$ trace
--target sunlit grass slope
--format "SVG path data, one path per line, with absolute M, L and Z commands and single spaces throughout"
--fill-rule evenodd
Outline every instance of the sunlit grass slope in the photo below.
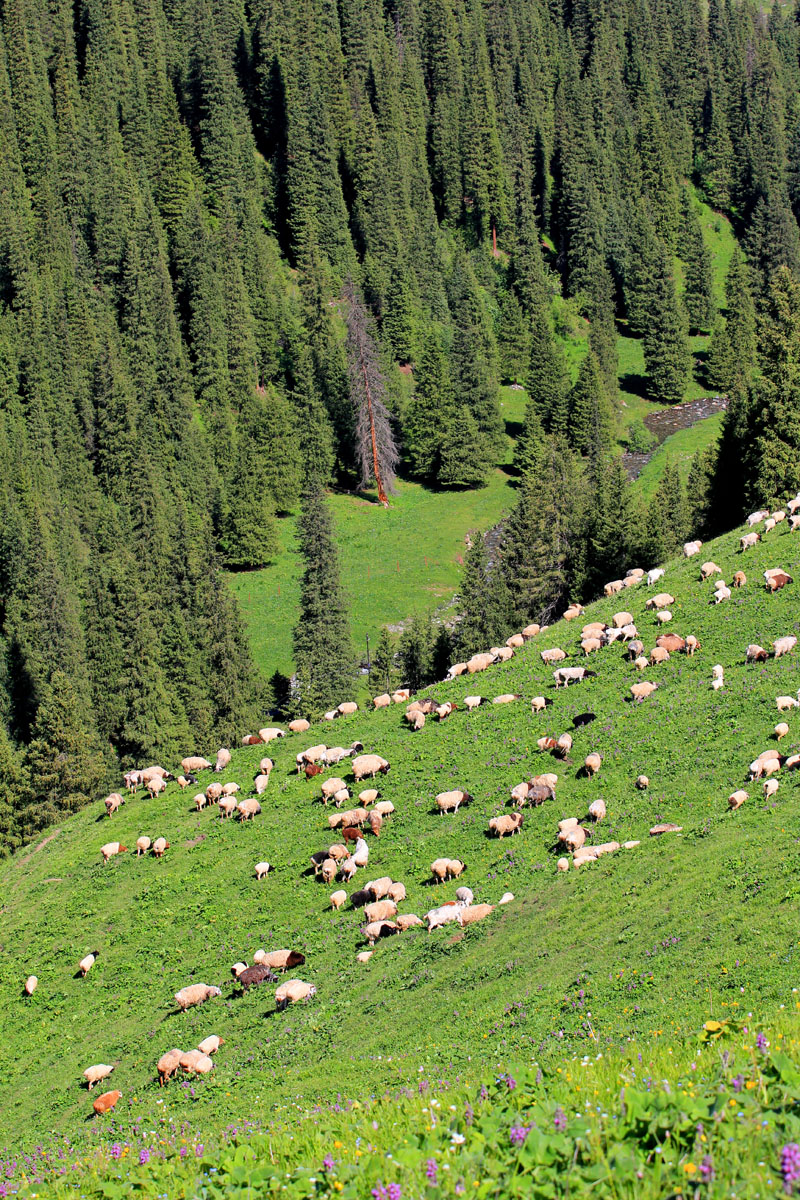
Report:
M 90 1108 L 80 1074 L 92 1062 L 118 1063 L 111 1082 L 122 1091 L 121 1122 L 149 1120 L 162 1096 L 155 1080 L 155 1060 L 173 1045 L 187 1048 L 212 1031 L 226 1037 L 212 1076 L 197 1082 L 194 1097 L 178 1083 L 168 1092 L 170 1111 L 212 1131 L 229 1114 L 257 1119 L 295 1097 L 302 1104 L 401 1084 L 421 1066 L 449 1077 L 473 1071 L 473 1063 L 581 1045 L 591 1028 L 602 1046 L 631 1035 L 680 1037 L 708 1016 L 764 1008 L 796 983 L 798 960 L 800 773 L 785 775 L 776 799 L 766 804 L 756 783 L 741 811 L 727 813 L 727 795 L 743 783 L 749 762 L 771 743 L 778 694 L 798 694 L 798 655 L 745 666 L 745 645 L 798 631 L 797 584 L 772 597 L 762 588 L 761 571 L 778 563 L 799 576 L 800 541 L 783 525 L 754 550 L 740 555 L 736 531 L 703 548 L 729 578 L 743 566 L 749 584 L 720 607 L 710 605 L 713 584 L 699 582 L 699 560 L 669 562 L 661 586 L 675 595 L 673 629 L 698 635 L 703 649 L 692 660 L 680 655 L 645 674 L 662 685 L 647 703 L 631 705 L 627 691 L 638 676 L 617 645 L 590 659 L 597 678 L 557 693 L 539 650 L 558 645 L 579 663 L 580 622 L 556 624 L 501 667 L 432 689 L 441 699 L 519 691 L 518 703 L 463 712 L 414 734 L 404 726 L 401 707 L 353 716 L 270 745 L 275 767 L 259 818 L 245 825 L 220 820 L 216 808 L 198 814 L 174 783 L 161 799 L 132 798 L 109 820 L 100 800 L 0 867 L 2 942 L 0 953 L 0 1112 L 8 1144 L 82 1127 Z M 317 786 L 294 772 L 295 753 L 317 741 L 347 746 L 355 737 L 393 765 L 378 785 L 397 810 L 378 841 L 370 838 L 370 866 L 355 882 L 387 874 L 407 884 L 405 911 L 422 914 L 439 899 L 453 899 L 456 884 L 429 887 L 430 862 L 440 855 L 463 857 L 476 899 L 495 901 L 508 889 L 517 899 L 465 932 L 416 930 L 380 943 L 368 965 L 357 963 L 363 913 L 348 907 L 331 913 L 326 889 L 307 873 L 310 855 L 332 842 Z M 301 947 L 308 959 L 298 975 L 318 986 L 317 999 L 277 1017 L 269 986 L 239 997 L 228 976 L 231 962 L 251 959 L 256 947 Z M 609 806 L 602 839 L 641 839 L 641 846 L 560 876 L 552 850 L 557 819 L 580 814 L 599 795 Z M 548 768 L 558 772 L 557 801 L 526 812 L 522 834 L 501 843 L 486 837 L 487 819 L 505 808 L 513 784 Z M 589 607 L 586 620 L 630 608 L 649 649 L 658 632 L 642 585 Z M 571 760 L 564 765 L 537 751 L 536 739 L 570 729 L 575 714 L 592 709 L 598 720 L 577 732 Z M 172 993 L 194 980 L 222 985 L 223 996 L 185 1014 L 176 1014 Z M 453 786 L 468 789 L 475 801 L 452 818 L 434 813 L 434 794 Z M 223 777 L 248 785 L 263 749 L 238 750 Z M 135 840 L 142 833 L 166 836 L 171 846 L 163 860 L 134 856 Z M 599 777 L 582 779 L 579 768 L 589 750 L 604 756 Z M 99 846 L 112 838 L 132 849 L 103 866 Z M 660 820 L 678 823 L 684 832 L 650 840 L 647 829 Z M 87 979 L 75 978 L 77 961 L 92 949 L 101 952 Z M 785 753 L 800 749 L 800 719 L 790 713 Z M 545 713 L 531 715 L 530 698 L 543 692 L 554 700 Z M 711 691 L 711 666 L 725 666 L 726 689 Z M 276 872 L 257 884 L 252 866 L 265 858 Z M 41 981 L 32 999 L 21 994 L 29 972 Z M 648 792 L 633 787 L 640 772 L 651 778 Z

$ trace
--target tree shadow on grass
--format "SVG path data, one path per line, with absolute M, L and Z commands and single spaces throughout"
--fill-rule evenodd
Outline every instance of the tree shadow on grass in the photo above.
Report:
M 621 376 L 619 382 L 621 390 L 625 391 L 638 396 L 643 399 L 649 400 L 648 383 L 646 375 L 630 372 Z

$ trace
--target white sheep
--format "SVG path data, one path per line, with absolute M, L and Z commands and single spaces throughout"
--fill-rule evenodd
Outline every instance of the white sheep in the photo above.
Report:
M 266 861 L 262 861 L 254 865 L 255 866 L 254 870 L 256 879 L 260 881 L 273 869 L 270 863 Z

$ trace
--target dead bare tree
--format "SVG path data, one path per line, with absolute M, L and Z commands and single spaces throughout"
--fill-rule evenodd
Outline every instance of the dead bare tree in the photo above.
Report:
M 383 400 L 386 391 L 384 378 L 380 368 L 377 348 L 370 331 L 370 320 L 363 301 L 352 281 L 348 279 L 343 292 L 343 298 L 347 306 L 346 319 L 347 331 L 346 346 L 350 395 L 355 414 L 356 455 L 360 471 L 360 486 L 364 489 L 374 477 L 377 487 L 379 501 L 388 508 L 387 493 L 393 493 L 396 468 L 400 457 L 392 429 L 390 413 Z

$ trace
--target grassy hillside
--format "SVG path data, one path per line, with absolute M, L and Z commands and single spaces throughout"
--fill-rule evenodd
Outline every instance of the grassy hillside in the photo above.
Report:
M 703 549 L 730 576 L 741 566 L 749 585 L 720 607 L 709 607 L 712 583 L 699 583 L 698 560 L 669 562 L 662 585 L 676 596 L 674 629 L 699 636 L 703 650 L 693 660 L 680 656 L 646 674 L 663 685 L 647 703 L 629 704 L 628 687 L 638 676 L 618 646 L 591 660 L 597 678 L 557 693 L 538 651 L 559 645 L 577 662 L 580 628 L 560 622 L 490 673 L 434 688 L 441 698 L 520 691 L 519 703 L 464 712 L 415 734 L 405 728 L 400 707 L 355 716 L 273 744 L 276 764 L 260 817 L 248 825 L 219 820 L 216 809 L 197 814 L 175 784 L 157 801 L 137 796 L 110 820 L 99 801 L 2 866 L 3 934 L 0 962 L 0 1109 L 9 1146 L 83 1129 L 90 1106 L 80 1083 L 82 1069 L 94 1062 L 118 1063 L 112 1082 L 121 1089 L 120 1128 L 152 1120 L 164 1098 L 153 1081 L 155 1061 L 171 1045 L 187 1048 L 212 1031 L 227 1039 L 212 1076 L 191 1086 L 175 1083 L 165 1097 L 171 1114 L 210 1134 L 222 1114 L 258 1120 L 278 1103 L 307 1105 L 399 1086 L 422 1068 L 437 1078 L 468 1077 L 484 1066 L 537 1052 L 545 1060 L 592 1037 L 604 1048 L 630 1036 L 682 1038 L 707 1019 L 770 1006 L 797 980 L 798 774 L 786 775 L 776 798 L 765 805 L 757 784 L 740 812 L 726 812 L 726 797 L 743 782 L 750 759 L 770 744 L 777 694 L 798 693 L 797 656 L 745 667 L 744 646 L 799 630 L 795 588 L 768 596 L 759 574 L 776 563 L 797 574 L 800 543 L 782 526 L 755 550 L 740 556 L 734 533 Z M 495 901 L 509 888 L 517 900 L 464 932 L 414 930 L 380 944 L 368 965 L 359 964 L 361 911 L 330 912 L 327 889 L 306 873 L 310 855 L 331 842 L 316 785 L 293 772 L 295 752 L 317 740 L 347 745 L 355 737 L 393 763 L 379 788 L 397 807 L 356 883 L 385 874 L 405 882 L 409 896 L 400 911 L 423 913 L 437 900 L 452 898 L 456 884 L 429 887 L 429 864 L 440 855 L 464 857 L 476 899 Z M 268 987 L 238 997 L 228 966 L 255 948 L 301 947 L 308 959 L 299 974 L 317 985 L 317 999 L 277 1017 Z M 597 795 L 609 805 L 603 839 L 641 839 L 641 845 L 579 871 L 558 875 L 552 850 L 557 819 L 582 813 Z M 487 818 L 503 810 L 511 785 L 551 767 L 559 773 L 558 800 L 527 812 L 522 835 L 499 842 L 486 837 Z M 630 607 L 649 648 L 658 634 L 641 586 L 587 609 L 587 620 Z M 599 719 L 576 733 L 572 760 L 562 765 L 537 751 L 536 738 L 570 729 L 573 716 L 590 708 Z M 98 849 L 116 838 L 132 848 L 141 833 L 169 838 L 164 860 L 125 854 L 104 866 Z M 185 1014 L 174 1013 L 173 992 L 198 979 L 223 986 L 223 997 Z M 435 793 L 457 785 L 474 794 L 473 804 L 450 818 L 431 810 Z M 248 783 L 263 750 L 239 750 L 223 778 Z M 605 759 L 596 780 L 580 778 L 580 764 L 591 749 Z M 648 828 L 659 820 L 679 823 L 684 833 L 649 840 Z M 77 960 L 93 949 L 101 954 L 86 980 L 75 978 Z M 724 691 L 710 690 L 711 666 L 719 661 L 727 671 Z M 553 707 L 533 717 L 529 698 L 542 692 L 553 697 Z M 800 722 L 790 714 L 786 753 L 800 746 Z M 257 884 L 252 865 L 266 857 L 276 872 Z M 22 996 L 22 982 L 32 972 L 41 980 L 33 998 Z M 633 787 L 641 771 L 651 778 L 647 793 Z

